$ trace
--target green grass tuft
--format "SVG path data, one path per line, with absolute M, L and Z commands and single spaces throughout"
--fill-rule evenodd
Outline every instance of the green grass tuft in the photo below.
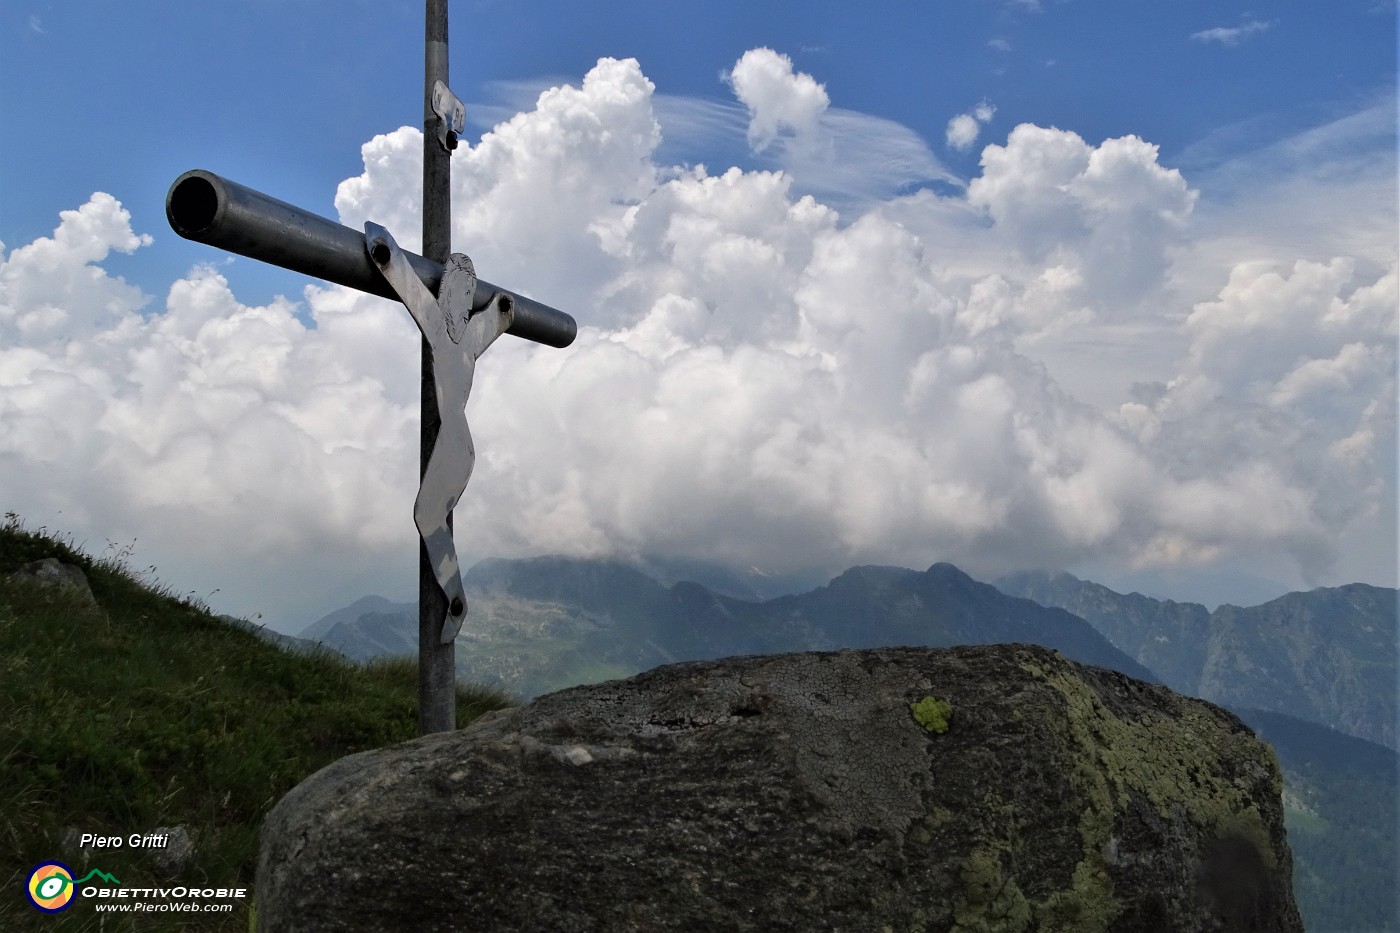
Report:
M 122 836 L 183 824 L 195 839 L 195 863 L 175 878 L 166 877 L 138 850 L 125 848 L 93 857 L 91 865 L 113 873 L 126 885 L 253 886 L 260 822 L 273 805 L 299 781 L 342 756 L 416 738 L 417 666 L 413 658 L 391 659 L 360 666 L 333 653 L 289 653 L 217 617 L 195 596 L 178 597 L 126 567 L 130 546 L 96 560 L 43 529 L 28 532 L 12 512 L 0 529 L 0 850 L 9 853 L 5 897 L 0 899 L 0 929 L 24 929 L 38 921 L 56 922 L 29 907 L 19 890 L 33 864 L 63 857 L 63 829 Z M 189 914 L 146 915 L 117 924 L 80 903 L 61 915 L 63 929 L 143 929 L 246 930 L 248 903 L 234 914 L 205 919 Z M 100 608 L 95 609 L 66 592 L 8 575 L 20 565 L 50 556 L 84 569 Z M 458 685 L 458 726 L 514 701 L 497 690 Z

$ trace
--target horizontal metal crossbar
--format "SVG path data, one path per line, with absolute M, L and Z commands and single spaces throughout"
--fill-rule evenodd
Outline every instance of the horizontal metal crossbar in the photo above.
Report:
M 167 192 L 166 213 L 172 229 L 182 237 L 305 274 L 387 298 L 399 298 L 369 258 L 363 233 L 203 170 L 191 170 L 178 177 Z M 554 347 L 570 346 L 577 333 L 577 322 L 568 314 L 478 278 L 472 310 L 487 307 L 498 293 L 509 297 L 514 310 L 509 334 Z M 436 294 L 443 274 L 443 265 L 407 251 L 405 257 L 429 290 Z

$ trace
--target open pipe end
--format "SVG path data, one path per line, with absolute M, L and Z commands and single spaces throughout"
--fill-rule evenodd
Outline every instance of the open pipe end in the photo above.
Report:
M 172 228 L 181 236 L 190 239 L 197 239 L 214 225 L 221 208 L 220 192 L 209 173 L 198 169 L 185 173 L 175 180 L 168 192 L 166 202 L 167 218 Z

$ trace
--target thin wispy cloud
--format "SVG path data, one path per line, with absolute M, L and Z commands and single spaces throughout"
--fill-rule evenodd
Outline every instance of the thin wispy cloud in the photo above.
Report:
M 937 182 L 961 188 L 966 182 L 941 162 L 917 133 L 894 121 L 842 108 L 831 108 L 819 119 L 817 129 L 819 145 L 804 148 L 796 147 L 785 153 L 781 164 L 794 175 L 798 188 L 820 196 L 839 211 L 857 210 L 927 183 Z
M 724 150 L 726 141 L 736 157 L 746 133 L 749 118 L 746 109 L 735 101 L 658 93 L 654 96 L 653 105 L 656 118 L 661 126 L 663 152 L 690 153 L 718 148 Z
M 1003 52 L 1010 52 L 1012 47 L 1006 39 L 998 37 L 992 39 L 987 42 L 987 46 L 995 50 Z
M 1263 21 L 1250 18 L 1245 20 L 1241 25 L 1233 27 L 1215 27 L 1194 33 L 1189 37 L 1195 41 L 1206 42 L 1215 42 L 1228 47 L 1237 46 L 1250 37 L 1268 30 L 1273 25 L 1273 21 Z
M 934 182 L 962 189 L 967 181 L 944 165 L 919 134 L 897 122 L 833 105 L 812 77 L 794 69 L 790 59 L 768 49 L 755 49 L 720 75 L 722 84 L 734 88 L 734 72 L 747 59 L 745 88 L 750 100 L 737 96 L 721 99 L 653 92 L 650 104 L 662 138 L 655 155 L 659 164 L 685 168 L 695 165 L 695 152 L 706 152 L 705 167 L 720 170 L 733 166 L 782 172 L 789 176 L 795 194 L 811 194 L 851 219 L 883 200 Z M 491 82 L 492 102 L 468 104 L 468 121 L 486 130 L 534 108 L 541 93 L 569 82 L 558 76 Z
M 1179 165 L 1201 171 L 1211 170 L 1214 185 L 1228 184 L 1227 190 L 1250 184 L 1252 176 L 1266 166 L 1271 176 L 1300 173 L 1311 165 L 1362 162 L 1375 165 L 1379 154 L 1393 156 L 1397 125 L 1397 92 L 1394 86 L 1377 90 L 1372 100 L 1359 108 L 1340 114 L 1333 120 L 1304 128 L 1288 127 L 1272 116 L 1252 117 L 1218 129 L 1180 152 L 1176 160 Z
M 793 69 L 790 59 L 766 48 L 748 51 L 724 77 L 735 90 L 736 97 L 725 101 L 655 93 L 652 106 L 663 137 L 657 156 L 685 164 L 684 154 L 707 150 L 720 158 L 716 166 L 740 165 L 762 170 L 778 170 L 790 177 L 795 194 L 811 194 L 844 215 L 855 216 L 882 200 L 935 181 L 961 189 L 966 182 L 940 162 L 920 135 L 898 122 L 831 105 L 824 89 L 806 74 Z
M 1213 254 L 1293 255 L 1321 260 L 1340 255 L 1355 259 L 1359 269 L 1373 272 L 1395 262 L 1395 216 L 1376 209 L 1378 203 L 1396 204 L 1396 169 L 1397 93 L 1388 87 L 1362 109 L 1340 115 L 1326 123 L 1285 134 L 1273 125 L 1265 135 L 1250 123 L 1240 130 L 1209 137 L 1182 155 L 1193 154 L 1191 177 L 1200 179 L 1230 210 L 1208 207 L 1201 219 L 1198 263 L 1179 263 L 1178 274 L 1185 280 L 1205 281 L 1220 274 Z M 1313 218 L 1307 226 L 1292 221 L 1298 215 Z
M 30 14 L 28 18 L 28 28 L 34 33 L 42 35 L 47 34 L 39 14 Z
M 484 101 L 469 101 L 466 105 L 466 120 L 469 125 L 487 130 L 507 121 L 519 113 L 533 109 L 540 95 L 552 88 L 563 86 L 578 79 L 563 75 L 539 75 L 523 79 L 502 79 L 485 82 L 491 99 Z

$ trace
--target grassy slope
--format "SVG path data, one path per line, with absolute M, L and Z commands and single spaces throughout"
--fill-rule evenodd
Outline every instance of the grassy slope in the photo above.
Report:
M 212 616 L 198 601 L 151 587 L 125 568 L 120 559 L 96 560 L 50 535 L 28 531 L 11 515 L 0 531 L 0 929 L 244 929 L 248 926 L 246 911 L 198 925 L 189 914 L 162 923 L 154 916 L 99 926 L 98 916 L 80 904 L 55 917 L 40 915 L 25 900 L 21 886 L 34 864 L 53 859 L 66 860 L 75 870 L 97 867 L 116 875 L 128 887 L 155 883 L 252 887 L 261 818 L 295 784 L 334 759 L 416 736 L 416 664 L 406 659 L 360 667 L 331 656 L 292 655 Z M 195 837 L 195 863 L 175 877 L 163 877 L 139 852 L 126 848 L 93 858 L 90 867 L 66 859 L 60 842 L 64 829 L 123 836 L 184 824 Z M 23 563 L 50 556 L 83 567 L 100 607 L 8 574 Z M 508 705 L 508 698 L 488 690 L 459 687 L 459 726 L 488 710 Z

